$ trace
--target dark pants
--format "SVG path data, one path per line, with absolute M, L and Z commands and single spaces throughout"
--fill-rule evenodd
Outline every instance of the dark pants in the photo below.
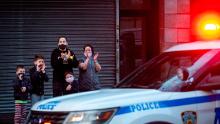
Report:
M 63 91 L 64 83 L 63 81 L 53 80 L 53 95 L 54 97 L 58 96 L 62 96 L 63 95 Z

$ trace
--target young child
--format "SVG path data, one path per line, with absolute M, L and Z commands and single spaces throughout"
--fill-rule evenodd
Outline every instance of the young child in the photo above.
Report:
M 24 123 L 28 112 L 27 107 L 28 109 L 27 103 L 28 105 L 28 98 L 29 92 L 31 89 L 31 84 L 29 79 L 25 77 L 25 69 L 23 65 L 18 65 L 16 69 L 16 78 L 12 81 L 14 90 L 15 107 L 15 113 L 14 120 L 14 124 L 22 124 Z
M 79 81 L 75 80 L 74 75 L 72 72 L 68 71 L 64 73 L 65 81 L 66 81 L 64 87 L 64 95 L 73 93 L 77 93 L 79 89 L 78 82 Z
M 44 84 L 45 80 L 47 82 L 49 79 L 46 73 L 45 69 L 46 65 L 45 67 L 44 57 L 41 55 L 35 55 L 34 62 L 34 67 L 33 67 L 29 70 L 32 87 L 31 96 L 32 105 L 33 105 L 37 102 L 44 99 Z

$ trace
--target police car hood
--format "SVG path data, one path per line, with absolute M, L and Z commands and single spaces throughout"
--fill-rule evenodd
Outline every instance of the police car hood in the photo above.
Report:
M 56 112 L 63 111 L 61 112 L 70 111 L 78 111 L 91 110 L 100 109 L 111 108 L 129 105 L 142 102 L 146 102 L 162 100 L 166 100 L 169 98 L 170 94 L 169 92 L 162 92 L 157 90 L 147 89 L 104 89 L 102 90 L 101 90 L 86 92 L 68 95 L 53 98 L 41 101 L 35 104 L 31 109 L 34 111 L 58 111 Z

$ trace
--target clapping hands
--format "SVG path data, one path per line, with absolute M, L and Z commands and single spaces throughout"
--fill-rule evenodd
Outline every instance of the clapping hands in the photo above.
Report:
M 69 49 L 67 53 L 65 52 L 66 53 L 61 53 L 61 57 L 62 59 L 66 58 L 66 59 L 70 58 L 71 54 L 70 50 Z
M 94 62 L 98 62 L 97 61 L 99 54 L 100 53 L 96 53 L 94 56 Z

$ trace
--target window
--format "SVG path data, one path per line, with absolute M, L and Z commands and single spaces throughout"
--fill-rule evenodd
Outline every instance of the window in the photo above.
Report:
M 203 72 L 205 73 L 201 75 L 203 76 L 200 76 L 200 79 L 202 80 L 200 80 L 198 85 L 195 87 L 198 87 L 203 85 L 207 85 L 211 84 L 210 85 L 214 84 L 218 84 L 219 83 L 220 85 L 220 63 L 216 63 L 218 64 L 215 64 L 209 68 L 208 67 L 207 71 Z

